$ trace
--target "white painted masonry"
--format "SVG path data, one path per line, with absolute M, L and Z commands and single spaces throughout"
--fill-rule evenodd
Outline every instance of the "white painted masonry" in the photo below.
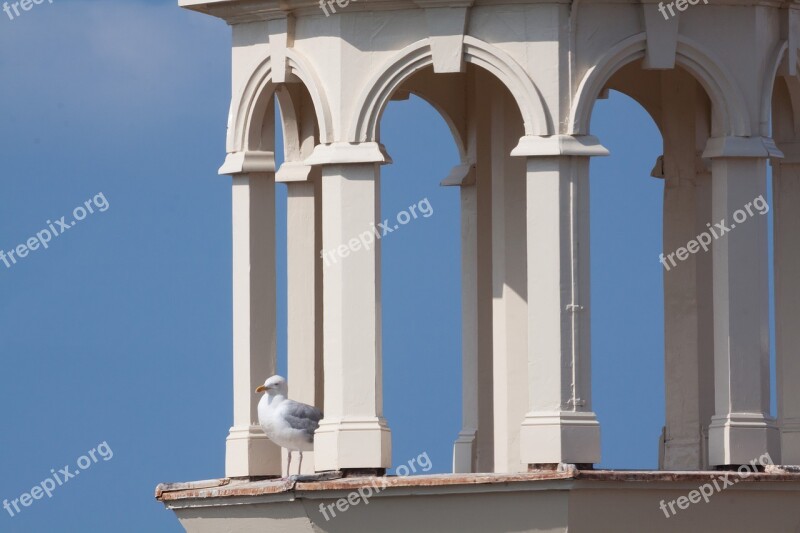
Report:
M 628 94 L 648 110 L 664 136 L 664 152 L 652 174 L 664 179 L 664 254 L 671 253 L 699 235 L 712 221 L 732 220 L 736 211 L 766 194 L 766 164 L 773 162 L 779 419 L 770 416 L 767 243 L 767 217 L 755 216 L 664 273 L 666 422 L 660 448 L 662 468 L 688 470 L 743 464 L 767 453 L 776 461 L 800 462 L 800 362 L 800 280 L 800 80 L 797 73 L 800 21 L 795 3 L 715 1 L 694 3 L 665 18 L 655 2 L 579 2 L 394 0 L 353 1 L 335 12 L 322 12 L 319 0 L 181 0 L 180 5 L 227 20 L 233 31 L 233 92 L 223 173 L 234 176 L 234 423 L 228 440 L 227 475 L 234 478 L 281 474 L 279 451 L 256 430 L 254 387 L 275 368 L 274 186 L 283 182 L 289 187 L 289 377 L 294 398 L 323 407 L 326 414 L 316 435 L 313 470 L 381 471 L 391 466 L 391 433 L 382 408 L 380 242 L 322 268 L 320 250 L 336 250 L 381 220 L 380 169 L 392 161 L 381 143 L 379 121 L 388 101 L 414 93 L 434 104 L 450 126 L 462 159 L 442 184 L 461 188 L 463 293 L 463 421 L 453 450 L 455 472 L 519 472 L 560 463 L 595 464 L 601 461 L 600 426 L 592 407 L 589 185 L 591 158 L 609 154 L 589 128 L 594 103 L 610 88 Z M 275 99 L 281 107 L 287 162 L 275 172 L 273 128 Z

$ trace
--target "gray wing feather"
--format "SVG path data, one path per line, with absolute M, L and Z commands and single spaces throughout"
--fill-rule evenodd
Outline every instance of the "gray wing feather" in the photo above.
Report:
M 314 431 L 319 427 L 319 422 L 323 417 L 323 413 L 318 409 L 312 406 L 290 400 L 287 400 L 284 409 L 285 419 L 293 429 L 305 431 L 308 442 L 313 442 Z

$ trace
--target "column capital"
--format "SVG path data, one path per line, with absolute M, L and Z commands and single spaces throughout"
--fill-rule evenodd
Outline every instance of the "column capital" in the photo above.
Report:
M 274 152 L 268 151 L 243 151 L 228 153 L 224 162 L 217 173 L 220 175 L 232 175 L 254 173 L 271 173 L 275 172 L 275 163 Z
M 773 160 L 773 164 L 800 164 L 800 141 L 795 141 L 791 142 L 782 142 L 778 144 L 778 148 L 783 154 L 783 159 L 775 158 Z
M 665 155 L 658 156 L 653 168 L 651 171 L 650 176 L 654 178 L 663 179 L 666 177 L 665 164 Z M 700 153 L 695 158 L 695 167 L 697 175 L 711 172 L 710 161 L 702 157 Z M 694 181 L 694 178 L 689 177 L 689 181 Z
M 589 135 L 561 135 L 541 136 L 526 135 L 521 138 L 516 148 L 511 152 L 511 156 L 528 157 L 569 156 L 607 156 L 611 153 L 601 145 L 597 137 Z
M 275 181 L 281 183 L 308 182 L 310 179 L 312 167 L 304 162 L 290 162 L 286 161 L 281 165 L 276 174 Z
M 449 175 L 445 179 L 440 182 L 440 186 L 450 186 L 461 187 L 474 185 L 476 182 L 475 170 L 476 166 L 475 162 L 471 161 L 462 161 L 461 163 L 453 167 Z
M 782 158 L 783 154 L 776 145 L 773 139 L 766 137 L 729 137 L 712 137 L 708 139 L 704 152 L 702 157 L 707 159 L 720 158 Z
M 313 151 L 312 155 L 307 158 L 304 163 L 306 165 L 326 165 L 370 163 L 385 164 L 391 164 L 392 160 L 381 143 L 373 142 L 351 143 L 345 142 L 336 142 L 329 144 L 321 144 L 316 146 Z

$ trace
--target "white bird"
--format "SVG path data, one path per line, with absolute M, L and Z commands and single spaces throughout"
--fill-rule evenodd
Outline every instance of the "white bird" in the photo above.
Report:
M 314 432 L 319 426 L 319 422 L 323 417 L 323 413 L 315 407 L 288 399 L 287 380 L 277 374 L 266 380 L 264 384 L 256 389 L 256 393 L 266 393 L 259 402 L 258 409 L 259 423 L 267 437 L 275 443 L 288 450 L 287 476 L 289 475 L 292 455 L 292 451 L 298 451 L 300 455 L 299 474 L 302 466 L 303 451 L 313 451 Z

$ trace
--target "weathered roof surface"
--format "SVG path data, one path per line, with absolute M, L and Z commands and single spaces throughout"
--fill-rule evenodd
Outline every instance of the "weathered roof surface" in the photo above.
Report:
M 746 477 L 740 476 L 735 472 L 714 471 L 682 472 L 667 471 L 581 470 L 571 468 L 564 471 L 543 471 L 515 474 L 444 474 L 401 477 L 341 477 L 341 473 L 328 473 L 317 476 L 304 476 L 298 479 L 237 480 L 227 478 L 185 483 L 168 483 L 159 485 L 156 490 L 156 498 L 163 502 L 193 499 L 272 495 L 302 491 L 351 491 L 362 487 L 379 485 L 383 488 L 404 488 L 463 487 L 481 485 L 505 485 L 569 481 L 655 483 L 703 483 L 728 475 L 736 482 L 752 483 L 765 482 L 800 482 L 800 474 L 775 469 L 767 473 L 751 473 Z

